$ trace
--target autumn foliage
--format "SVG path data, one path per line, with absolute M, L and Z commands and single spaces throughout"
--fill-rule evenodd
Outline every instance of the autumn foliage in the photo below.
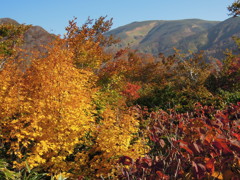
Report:
M 120 162 L 124 165 L 129 165 L 130 167 L 122 169 L 124 174 L 118 178 L 125 179 L 129 178 L 150 179 L 188 179 L 192 177 L 196 179 L 207 179 L 212 178 L 225 179 L 238 178 L 239 172 L 239 153 L 240 149 L 239 142 L 239 104 L 235 105 L 231 105 L 225 109 L 220 111 L 208 106 L 201 106 L 200 104 L 196 104 L 195 109 L 192 113 L 182 113 L 180 114 L 173 111 L 168 113 L 161 110 L 147 114 L 149 123 L 147 131 L 148 133 L 151 150 L 144 158 L 134 159 L 130 157 L 121 158 Z M 139 109 L 139 112 L 146 115 L 146 111 Z
M 108 31 L 113 22 L 102 17 L 95 21 L 89 19 L 86 24 L 78 27 L 75 19 L 70 21 L 64 38 L 57 37 L 54 42 L 45 47 L 46 52 L 32 52 L 30 57 L 19 56 L 22 48 L 10 38 L 1 44 L 0 58 L 2 63 L 0 73 L 0 135 L 1 141 L 0 156 L 4 161 L 4 168 L 0 168 L 0 177 L 7 179 L 9 173 L 20 173 L 12 175 L 10 179 L 33 176 L 48 179 L 52 178 L 59 179 L 169 179 L 239 179 L 240 148 L 239 141 L 240 136 L 239 127 L 240 123 L 239 56 L 228 52 L 224 61 L 214 61 L 206 63 L 203 53 L 195 54 L 182 54 L 176 50 L 176 54 L 166 57 L 160 53 L 158 58 L 148 54 L 142 54 L 130 49 L 122 49 L 115 53 L 107 53 L 104 48 L 116 42 L 112 37 L 104 37 L 104 32 Z M 5 26 L 0 28 L 4 36 L 19 29 L 13 26 Z M 24 67 L 19 65 L 27 58 L 31 58 L 31 64 Z M 21 27 L 16 35 L 19 39 L 25 27 Z M 10 50 L 14 45 L 14 51 Z

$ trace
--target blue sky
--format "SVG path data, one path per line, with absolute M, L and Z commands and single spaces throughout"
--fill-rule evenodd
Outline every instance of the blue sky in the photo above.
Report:
M 1 4 L 0 18 L 8 17 L 14 19 L 20 23 L 36 25 L 41 26 L 48 31 L 55 34 L 63 34 L 65 31 L 65 27 L 68 25 L 68 21 L 76 17 L 78 18 L 78 23 L 81 24 L 85 22 L 88 17 L 95 19 L 101 16 L 108 16 L 109 18 L 113 18 L 113 28 L 128 24 L 134 21 L 155 20 L 169 20 L 188 19 L 195 18 L 207 20 L 215 20 L 222 21 L 229 18 L 227 8 L 235 0 L 0 0 Z

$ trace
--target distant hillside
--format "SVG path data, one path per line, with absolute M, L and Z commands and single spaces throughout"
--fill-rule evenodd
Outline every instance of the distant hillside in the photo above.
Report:
M 240 37 L 240 17 L 233 17 L 235 18 L 230 18 L 222 22 L 221 22 L 205 31 L 203 31 L 180 41 L 177 43 L 176 48 L 181 49 L 185 51 L 189 49 L 193 51 L 203 50 L 207 53 L 206 54 L 210 55 L 214 57 L 221 58 L 223 55 L 225 50 L 228 49 L 234 51 L 232 52 L 236 52 L 238 49 L 235 43 L 232 38 L 234 36 Z
M 0 18 L 0 24 L 9 24 L 18 25 L 20 24 L 16 21 L 12 19 L 8 18 Z
M 41 27 L 39 26 L 31 26 L 26 32 L 24 35 L 24 41 L 23 48 L 29 50 L 29 51 L 34 49 L 42 51 L 44 49 L 40 46 L 48 44 L 55 36 L 55 35 L 49 33 Z M 0 18 L 0 24 L 9 24 L 18 25 L 20 24 L 16 21 L 12 19 L 8 18 Z
M 240 36 L 240 17 L 233 18 L 230 18 L 222 22 L 214 21 L 207 21 L 198 19 L 176 20 L 169 21 L 157 20 L 138 22 L 134 22 L 130 24 L 119 27 L 106 33 L 107 36 L 111 34 L 121 39 L 121 42 L 109 48 L 109 50 L 114 50 L 125 47 L 136 49 L 143 53 L 150 53 L 156 56 L 160 53 L 167 55 L 174 53 L 173 47 L 174 47 L 186 53 L 190 51 L 195 52 L 201 50 L 205 50 L 206 54 L 219 58 L 223 57 L 223 53 L 227 48 L 234 51 L 237 51 L 237 47 L 232 39 L 233 36 Z M 24 41 L 23 47 L 31 52 L 32 49 L 43 51 L 42 45 L 46 45 L 56 36 L 49 33 L 40 26 L 31 26 L 24 35 Z M 12 24 L 19 25 L 18 21 L 8 18 L 0 18 L 0 24 Z
M 222 51 L 227 48 L 235 50 L 236 48 L 232 40 L 232 36 L 240 36 L 240 17 L 228 19 L 222 22 L 214 21 L 208 21 L 196 19 L 192 19 L 171 21 L 153 21 L 135 22 L 115 29 L 108 32 L 106 35 L 112 34 L 122 39 L 123 41 L 113 47 L 114 49 L 128 46 L 132 48 L 137 49 L 141 52 L 154 54 L 163 53 L 166 55 L 173 54 L 173 47 L 179 49 L 184 52 L 192 51 L 196 52 L 199 50 L 207 50 L 206 54 L 207 53 L 214 56 L 222 56 Z
M 123 41 L 115 47 L 124 47 L 128 45 L 132 48 L 137 49 L 141 52 L 155 54 L 161 53 L 170 54 L 173 52 L 173 47 L 180 41 L 185 39 L 190 36 L 197 34 L 203 31 L 207 30 L 212 27 L 219 23 L 215 21 L 207 21 L 196 19 L 191 19 L 187 20 L 165 21 L 158 20 L 160 21 L 153 21 L 135 22 L 118 28 L 114 30 L 108 32 L 107 35 L 113 34 L 114 36 L 118 37 Z
M 130 24 L 117 28 L 106 33 L 106 35 L 108 35 L 112 34 L 117 37 L 121 39 L 121 43 L 118 44 L 118 47 L 124 47 L 129 45 L 133 48 L 137 48 L 138 46 L 145 37 L 146 37 L 150 30 L 151 30 L 161 21 L 145 21 L 143 22 L 134 22 Z

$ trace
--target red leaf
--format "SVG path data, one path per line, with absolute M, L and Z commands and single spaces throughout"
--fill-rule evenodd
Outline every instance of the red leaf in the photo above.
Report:
M 240 140 L 240 135 L 237 133 L 232 133 L 232 135 L 236 137 L 238 140 L 239 142 Z
M 180 122 L 178 127 L 181 129 L 183 128 L 184 123 L 182 121 Z
M 170 179 L 168 175 L 166 175 L 160 171 L 157 171 L 156 173 L 161 180 L 166 180 Z
M 181 143 L 179 144 L 181 148 L 185 149 L 186 151 L 192 155 L 193 155 L 193 151 L 188 147 L 188 143 L 181 140 L 177 141 Z
M 219 149 L 220 149 L 224 152 L 223 153 L 227 154 L 230 153 L 232 154 L 232 152 L 229 148 L 225 139 L 223 139 L 217 138 L 213 143 L 213 145 Z
M 210 172 L 212 174 L 215 170 L 214 163 L 214 159 L 206 158 L 205 157 L 206 163 L 206 165 L 205 165 L 208 172 Z
M 213 135 L 211 134 L 207 134 L 207 137 L 206 135 L 205 140 L 208 144 L 212 142 L 213 138 Z
M 151 167 L 152 165 L 152 159 L 149 157 L 146 157 L 142 158 L 142 163 L 143 167 L 147 168 L 147 167 Z M 144 166 L 144 164 L 145 164 L 145 165 Z M 147 165 L 148 166 L 146 166 L 146 165 Z
M 138 92 L 141 87 L 141 86 L 135 84 L 127 83 L 125 88 L 122 92 L 122 94 L 126 96 L 128 98 L 132 98 L 134 100 L 139 98 L 140 96 Z
M 83 180 L 85 178 L 82 176 L 78 176 L 78 179 L 76 180 Z

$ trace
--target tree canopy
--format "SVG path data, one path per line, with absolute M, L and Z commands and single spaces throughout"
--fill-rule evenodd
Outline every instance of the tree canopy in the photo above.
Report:
M 235 17 L 240 15 L 240 0 L 236 0 L 233 4 L 228 7 L 228 9 L 231 13 L 229 14 Z

